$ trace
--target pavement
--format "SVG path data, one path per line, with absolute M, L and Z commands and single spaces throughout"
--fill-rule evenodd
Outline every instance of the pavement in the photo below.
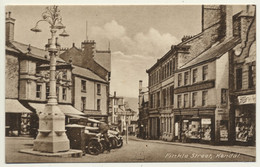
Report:
M 25 137 L 5 137 L 5 146 L 6 150 L 5 154 L 6 163 L 52 163 L 63 162 L 61 163 L 90 162 L 100 162 L 98 163 L 106 162 L 104 163 L 111 162 L 255 162 L 256 157 L 251 155 L 255 152 L 255 148 L 248 147 L 242 146 L 213 146 L 201 144 L 181 143 L 168 142 L 157 140 L 145 140 L 139 139 L 133 136 L 130 136 L 127 144 L 124 136 L 124 144 L 122 148 L 116 149 L 112 149 L 110 153 L 106 153 L 95 156 L 87 154 L 84 156 L 76 158 L 72 157 L 54 157 L 40 156 L 23 153 L 20 152 L 20 150 L 25 149 L 32 149 L 33 145 L 33 138 Z M 249 149 L 253 152 L 249 155 Z
M 173 142 L 169 142 L 161 140 L 145 140 L 147 141 L 155 143 L 167 144 L 171 145 L 175 145 L 188 147 L 199 148 L 207 149 L 221 151 L 229 152 L 243 154 L 241 155 L 246 155 L 254 157 L 256 157 L 256 147 L 254 146 L 240 146 L 236 145 L 232 146 L 219 146 L 206 144 L 194 143 L 189 143 Z M 130 136 L 128 137 L 132 140 L 142 141 L 145 139 L 141 139 L 134 136 Z

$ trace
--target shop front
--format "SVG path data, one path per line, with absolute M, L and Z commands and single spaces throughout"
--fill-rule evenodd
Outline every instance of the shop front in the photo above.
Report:
M 32 112 L 25 107 L 16 99 L 5 99 L 5 111 L 6 123 L 5 127 L 6 131 L 6 136 L 12 136 L 29 135 L 30 127 L 31 129 L 30 121 Z
M 240 145 L 250 145 L 254 146 L 256 143 L 256 129 L 255 131 L 256 123 L 256 112 L 255 95 L 248 95 L 244 96 L 238 96 L 238 104 L 235 109 L 235 144 Z
M 149 119 L 148 124 L 149 132 L 148 130 L 149 139 L 159 139 L 160 137 L 160 123 L 159 114 L 152 114 L 154 115 L 149 115 Z
M 185 111 L 180 114 L 175 116 L 175 133 L 174 131 L 175 136 L 175 138 L 174 136 L 175 141 L 188 142 L 206 143 L 210 144 L 214 142 L 214 130 L 215 128 L 213 111 L 210 111 L 206 112 L 207 114 L 203 111 L 197 111 L 197 113 L 191 112 L 185 112 Z M 189 113 L 194 113 L 191 115 L 187 114 Z M 208 114 L 208 113 L 210 113 L 212 114 Z

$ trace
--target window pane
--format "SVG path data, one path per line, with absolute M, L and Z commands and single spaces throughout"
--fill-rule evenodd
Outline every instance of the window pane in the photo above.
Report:
M 205 106 L 206 104 L 208 92 L 207 91 L 203 91 L 202 94 L 202 106 Z
M 197 82 L 197 69 L 194 69 L 193 72 L 193 83 Z
M 196 102 L 197 104 L 197 92 L 196 92 L 192 94 L 192 105 L 193 107 L 197 105 Z
M 187 85 L 188 83 L 189 76 L 189 72 L 185 72 L 184 75 L 184 85 Z
M 65 100 L 66 100 L 66 88 L 63 88 L 62 91 L 62 99 Z
M 97 94 L 101 94 L 101 85 L 99 84 L 97 84 Z
M 236 87 L 239 91 L 242 87 L 242 68 L 240 68 L 236 70 Z
M 188 106 L 188 94 L 185 94 L 184 97 L 184 108 L 187 108 Z
M 182 74 L 180 74 L 182 73 L 178 74 L 178 86 L 181 86 L 182 82 Z
M 42 85 L 38 84 L 36 86 L 36 98 L 41 98 L 41 86 Z
M 203 77 L 202 75 L 203 79 L 203 80 L 207 80 L 208 72 L 208 65 L 204 66 L 203 67 Z

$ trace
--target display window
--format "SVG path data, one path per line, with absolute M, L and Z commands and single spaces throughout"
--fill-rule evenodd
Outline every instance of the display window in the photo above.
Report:
M 212 126 L 211 123 L 211 118 L 205 118 L 201 119 L 201 134 L 202 134 L 201 138 L 202 140 L 211 141 L 212 137 L 211 139 Z
M 200 121 L 198 120 L 193 120 L 191 121 L 190 122 L 188 128 L 188 135 L 187 137 L 191 139 L 200 139 Z
M 243 142 L 254 142 L 255 140 L 255 120 L 253 115 L 254 113 L 247 110 L 237 110 L 236 113 L 236 118 L 235 122 L 236 128 L 236 141 Z
M 220 141 L 228 141 L 228 121 L 226 120 L 220 120 L 220 127 L 219 125 L 220 129 Z

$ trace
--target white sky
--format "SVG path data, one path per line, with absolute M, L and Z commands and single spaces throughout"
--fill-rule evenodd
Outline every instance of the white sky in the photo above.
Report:
M 62 47 L 71 47 L 73 42 L 79 47 L 81 42 L 86 39 L 86 21 L 88 22 L 88 26 L 87 30 L 88 38 L 97 42 L 97 49 L 104 50 L 108 48 L 108 40 L 111 44 L 112 60 L 112 74 L 110 91 L 112 95 L 115 90 L 119 96 L 138 97 L 138 84 L 139 80 L 143 80 L 143 86 L 147 86 L 147 75 L 146 70 L 150 67 L 169 50 L 171 45 L 178 44 L 183 35 L 195 35 L 201 31 L 201 5 L 195 5 L 191 6 L 187 5 L 141 6 L 142 5 L 134 6 L 103 6 L 60 6 L 61 13 L 63 18 L 63 24 L 67 26 L 66 31 L 71 35 L 67 38 L 59 38 Z M 12 17 L 16 19 L 15 26 L 15 40 L 26 44 L 30 44 L 43 49 L 50 35 L 47 23 L 40 23 L 39 27 L 44 31 L 36 34 L 30 31 L 30 30 L 40 18 L 46 6 L 7 6 L 6 11 L 12 11 Z M 242 8 L 237 6 L 233 8 L 235 13 Z

